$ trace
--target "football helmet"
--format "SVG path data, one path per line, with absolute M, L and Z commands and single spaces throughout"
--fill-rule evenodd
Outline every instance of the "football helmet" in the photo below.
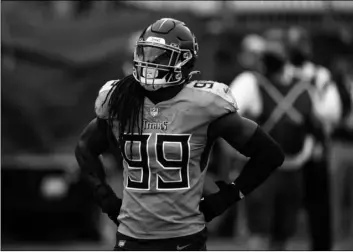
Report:
M 138 39 L 134 52 L 133 67 L 133 75 L 138 82 L 147 90 L 154 91 L 164 87 L 183 84 L 187 81 L 194 72 L 192 72 L 198 52 L 198 45 L 195 36 L 183 22 L 170 18 L 163 18 L 155 22 L 144 30 Z

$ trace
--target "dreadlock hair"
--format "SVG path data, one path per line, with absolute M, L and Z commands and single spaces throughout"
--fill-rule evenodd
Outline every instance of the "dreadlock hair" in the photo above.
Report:
M 139 134 L 142 134 L 143 126 L 143 113 L 144 101 L 145 93 L 143 88 L 135 78 L 131 74 L 114 83 L 107 96 L 110 97 L 109 102 L 109 116 L 108 123 L 113 130 L 113 121 L 117 120 L 119 127 L 119 139 L 118 143 L 122 143 L 124 141 L 121 141 L 124 133 L 133 135 L 136 126 Z M 130 149 L 130 153 L 132 157 L 132 145 L 133 141 L 131 141 Z M 109 134 L 112 134 L 112 131 L 109 131 Z M 105 100 L 103 104 L 107 101 Z

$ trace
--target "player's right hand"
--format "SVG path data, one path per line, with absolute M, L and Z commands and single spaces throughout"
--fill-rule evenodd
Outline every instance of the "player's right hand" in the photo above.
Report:
M 100 184 L 102 185 L 97 186 L 95 190 L 94 197 L 96 202 L 101 208 L 103 213 L 106 213 L 111 220 L 118 226 L 119 224 L 117 218 L 119 214 L 122 203 L 122 200 L 118 198 L 110 186 L 106 184 Z

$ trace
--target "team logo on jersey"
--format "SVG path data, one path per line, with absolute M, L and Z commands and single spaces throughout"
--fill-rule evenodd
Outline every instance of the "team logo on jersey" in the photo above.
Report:
M 152 107 L 154 108 L 150 108 L 150 113 L 152 117 L 154 117 L 158 115 L 159 111 L 160 110 L 156 107 Z
M 143 124 L 143 130 L 152 130 L 167 131 L 169 122 L 168 117 L 164 116 L 159 107 L 153 107 L 149 108 L 145 108 Z

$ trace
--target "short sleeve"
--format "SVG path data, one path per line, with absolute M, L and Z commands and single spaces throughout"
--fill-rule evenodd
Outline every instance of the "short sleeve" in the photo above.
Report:
M 114 84 L 116 84 L 118 80 L 111 80 L 104 84 L 99 91 L 98 95 L 95 102 L 95 112 L 97 117 L 101 119 L 108 119 L 109 117 L 109 100 L 115 86 Z
M 228 113 L 234 112 L 238 110 L 238 106 L 236 100 L 231 92 L 229 88 L 226 84 L 213 81 L 207 81 L 200 80 L 196 81 L 193 81 L 186 86 L 189 87 L 193 90 L 193 94 L 196 99 L 194 100 L 194 104 L 198 104 L 198 106 L 202 107 L 205 113 L 206 117 L 210 117 L 210 119 L 214 119 Z

